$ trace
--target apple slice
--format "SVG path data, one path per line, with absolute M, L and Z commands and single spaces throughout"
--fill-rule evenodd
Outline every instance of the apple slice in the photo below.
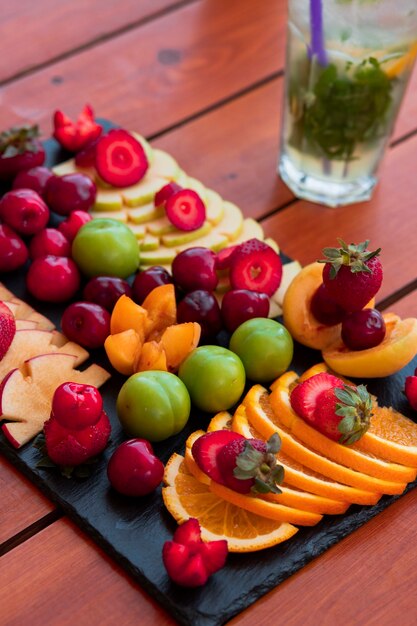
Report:
M 242 243 L 250 239 L 255 238 L 264 241 L 264 234 L 262 226 L 257 221 L 252 218 L 245 218 L 243 222 L 242 229 L 240 233 L 237 238 L 233 242 L 233 244 L 237 244 Z
M 158 219 L 152 221 L 147 225 L 147 229 L 150 234 L 160 237 L 161 236 L 173 232 L 177 232 L 177 230 L 173 224 L 169 221 L 165 214 Z
M 206 210 L 206 215 L 207 219 L 212 225 L 216 225 L 220 223 L 224 216 L 224 212 L 223 201 L 222 197 L 216 192 L 210 189 L 206 189 L 206 198 L 205 202 Z
M 138 224 L 147 224 L 150 220 L 155 220 L 164 216 L 165 212 L 164 207 L 155 207 L 154 203 L 152 202 L 136 208 L 128 208 L 127 211 L 128 217 L 131 222 Z
M 229 241 L 234 243 L 241 233 L 244 225 L 244 221 L 242 212 L 238 206 L 230 202 L 226 201 L 223 203 L 224 215 L 222 220 L 215 228 L 217 232 L 228 237 Z
M 212 230 L 213 226 L 206 220 L 203 225 L 199 228 L 192 231 L 182 231 L 178 229 L 171 233 L 166 234 L 161 237 L 162 244 L 168 247 L 174 247 L 181 246 L 185 244 L 193 243 L 193 245 L 198 245 L 194 242 L 202 237 L 208 234 Z
M 40 354 L 55 353 L 65 352 L 75 358 L 75 365 L 79 365 L 87 359 L 89 355 L 87 351 L 76 343 L 61 339 L 60 333 L 56 333 L 42 329 L 25 329 L 21 330 L 17 330 L 8 351 L 0 362 L 0 381 L 13 369 L 21 367 L 22 363 Z
M 13 314 L 16 320 L 20 319 L 31 320 L 36 321 L 39 329 L 49 330 L 53 330 L 55 327 L 53 323 L 47 318 L 36 311 L 29 305 L 25 302 L 17 298 L 12 294 L 12 298 L 9 300 L 4 300 L 5 304 L 9 307 Z
M 104 211 L 109 212 L 118 211 L 123 208 L 123 199 L 120 193 L 113 189 L 98 189 L 97 192 L 95 202 L 92 208 L 92 212 L 93 218 L 96 211 Z
M 94 363 L 82 372 L 75 369 L 76 357 L 70 354 L 63 354 L 53 353 L 39 355 L 25 362 L 22 370 L 14 369 L 4 379 L 0 389 L 0 414 L 2 419 L 7 421 L 2 427 L 3 433 L 14 447 L 18 448 L 25 444 L 42 431 L 44 423 L 50 416 L 53 395 L 57 387 L 64 382 L 70 381 L 99 387 L 107 381 L 110 375 L 107 371 Z
M 144 251 L 156 250 L 159 248 L 160 242 L 159 237 L 155 236 L 151 234 L 147 233 L 143 239 L 139 242 L 139 248 L 141 252 Z
M 144 150 L 150 166 L 153 164 L 154 156 L 154 151 L 152 147 L 148 141 L 140 134 L 134 131 L 130 131 L 130 134 L 134 136 L 136 139 L 142 146 Z
M 216 252 L 225 247 L 230 243 L 227 237 L 218 233 L 214 229 L 206 235 L 193 242 L 193 246 L 197 246 L 206 247 Z M 190 247 L 189 244 L 187 244 L 180 246 L 176 247 L 176 251 L 180 252 Z
M 10 300 L 14 297 L 14 294 L 6 288 L 4 284 L 0 282 L 0 299 L 1 301 Z
M 158 176 L 150 177 L 148 173 L 139 183 L 126 188 L 122 188 L 121 191 L 124 203 L 129 207 L 135 207 L 144 205 L 152 202 L 156 193 L 167 183 L 166 179 Z
M 141 266 L 164 265 L 171 264 L 176 255 L 176 251 L 175 248 L 169 248 L 161 244 L 158 249 L 151 251 L 141 252 L 140 257 L 140 262 Z
M 182 185 L 185 188 L 191 189 L 195 191 L 205 203 L 206 197 L 206 188 L 201 181 L 198 180 L 192 177 L 188 176 L 187 179 L 186 184 Z M 179 181 L 178 184 L 180 184 Z
M 279 254 L 280 250 L 278 243 L 273 239 L 268 237 L 269 238 L 264 239 L 264 242 L 267 244 Z
M 70 159 L 53 167 L 52 170 L 55 175 L 60 176 L 76 173 L 82 173 L 87 175 L 94 180 L 95 176 L 94 168 L 84 168 L 77 166 L 74 159 Z
M 174 158 L 166 152 L 158 149 L 153 149 L 153 159 L 152 164 L 146 174 L 153 177 L 161 177 L 169 180 L 170 181 L 175 181 L 180 173 L 180 167 Z
M 128 215 L 126 210 L 122 209 L 121 210 L 107 211 L 108 210 L 102 211 L 91 211 L 92 218 L 108 218 L 116 220 L 125 223 L 128 221 Z
M 138 240 L 142 240 L 145 236 L 147 232 L 145 224 L 135 224 L 131 222 L 127 222 L 129 227 L 135 235 Z
M 290 284 L 297 274 L 301 271 L 302 267 L 300 263 L 296 260 L 288 263 L 283 264 L 283 270 L 281 282 L 279 287 L 275 293 L 271 296 L 271 300 L 277 303 L 281 308 L 284 298 L 285 294 Z

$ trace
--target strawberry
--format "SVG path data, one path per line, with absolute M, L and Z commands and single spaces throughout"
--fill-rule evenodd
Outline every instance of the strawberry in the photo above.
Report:
M 229 442 L 240 439 L 245 440 L 244 436 L 231 431 L 223 430 L 209 432 L 198 438 L 194 443 L 192 447 L 192 453 L 193 457 L 200 469 L 216 482 L 223 484 L 223 480 L 217 464 L 217 455 L 220 449 Z
M 353 386 L 343 384 L 343 388 L 337 387 L 328 390 L 319 395 L 314 415 L 315 423 L 315 428 L 332 440 L 349 445 L 357 441 L 368 430 L 372 413 L 372 399 L 364 385 Z
M 295 386 L 290 395 L 290 401 L 292 409 L 301 417 L 310 424 L 314 426 L 314 416 L 317 403 L 319 397 L 323 392 L 336 387 L 343 388 L 343 382 L 335 376 L 326 372 L 322 372 L 311 377 Z
M 144 149 L 140 142 L 132 135 L 123 129 L 110 130 L 107 135 L 100 138 L 96 146 L 95 161 L 95 165 L 98 173 L 102 180 L 116 187 L 124 187 L 133 185 L 137 183 L 144 177 L 149 166 L 148 160 Z
M 405 394 L 410 405 L 413 409 L 417 411 L 417 367 L 413 375 L 407 377 L 405 381 Z
M 7 352 L 13 340 L 16 330 L 16 326 L 15 319 L 10 309 L 2 302 L 0 302 L 0 362 Z
M 0 133 L 0 180 L 6 180 L 12 178 L 21 171 L 30 169 L 37 166 L 41 166 L 45 160 L 45 152 L 41 143 L 38 139 L 39 135 L 39 128 L 37 125 L 31 126 L 26 125 L 21 127 L 13 127 Z
M 166 200 L 165 205 L 166 215 L 169 221 L 177 228 L 184 231 L 192 231 L 198 229 L 204 224 L 206 217 L 206 208 L 201 198 L 194 190 L 188 189 L 181 189 L 169 195 Z
M 229 488 L 240 493 L 266 493 L 270 492 L 281 493 L 276 483 L 282 483 L 284 476 L 283 466 L 277 465 L 276 454 L 279 450 L 281 444 L 278 434 L 274 434 L 267 442 L 256 439 L 242 439 L 229 442 L 220 449 L 217 455 L 217 463 L 223 483 Z
M 232 289 L 246 289 L 257 292 L 265 293 L 269 296 L 273 295 L 280 285 L 282 277 L 282 263 L 280 257 L 270 246 L 255 238 L 253 238 L 241 244 L 232 254 L 230 261 L 230 281 Z
M 154 203 L 155 207 L 164 206 L 169 197 L 174 194 L 174 193 L 183 189 L 181 186 L 174 182 L 170 182 L 162 187 L 155 195 L 154 199 Z
M 44 430 L 47 454 L 53 462 L 60 466 L 74 466 L 82 464 L 92 457 L 97 455 L 104 450 L 108 442 L 111 430 L 110 423 L 106 413 L 102 411 L 99 421 L 95 424 L 79 430 L 75 430 L 66 428 L 59 423 L 52 413 L 50 418 L 44 425 Z
M 216 270 L 220 270 L 229 269 L 233 253 L 238 249 L 239 245 L 238 244 L 234 245 L 228 246 L 219 251 L 216 255 Z
M 323 281 L 330 296 L 346 311 L 355 311 L 363 309 L 368 302 L 373 298 L 380 288 L 383 277 L 382 265 L 379 258 L 380 248 L 372 252 L 366 251 L 370 240 L 357 244 L 346 244 L 342 239 L 338 239 L 341 248 L 323 248 L 323 254 L 326 258 L 318 261 L 325 264 L 323 270 Z
M 204 542 L 201 538 L 201 529 L 198 520 L 194 518 L 190 518 L 178 527 L 174 534 L 173 541 L 168 541 L 164 543 L 162 555 L 164 564 L 168 574 L 173 581 L 183 586 L 192 587 L 204 585 L 210 576 L 224 566 L 227 555 L 227 541 L 223 540 Z
M 53 119 L 54 129 L 53 136 L 61 145 L 65 149 L 72 152 L 77 152 L 84 148 L 90 143 L 97 139 L 102 134 L 102 126 L 95 121 L 92 107 L 86 104 L 75 122 L 61 111 L 56 111 Z

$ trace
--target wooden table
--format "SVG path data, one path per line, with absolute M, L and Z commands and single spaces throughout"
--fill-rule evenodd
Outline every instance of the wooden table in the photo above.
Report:
M 382 246 L 385 277 L 378 301 L 382 309 L 392 305 L 402 317 L 417 314 L 417 264 L 416 260 L 417 204 L 417 70 L 406 96 L 390 147 L 381 169 L 381 181 L 371 202 L 334 210 L 295 199 L 276 174 L 283 81 L 286 1 L 282 0 L 89 0 L 37 0 L 3 0 L 1 34 L 3 53 L 0 57 L 1 128 L 28 121 L 38 122 L 45 136 L 50 136 L 52 112 L 58 108 L 75 117 L 86 101 L 93 105 L 97 115 L 144 134 L 158 147 L 171 151 L 185 170 L 242 207 L 245 215 L 259 218 L 267 234 L 275 238 L 287 254 L 305 264 L 319 257 L 322 246 L 330 244 L 339 236 L 351 242 L 369 238 L 373 246 Z M 0 458 L 0 538 L 4 555 L 0 564 L 0 623 L 10 625 L 80 624 L 171 625 L 174 621 L 152 600 L 80 530 L 6 461 Z M 415 624 L 417 618 L 415 521 L 417 514 L 417 491 L 413 491 L 307 566 L 230 622 L 239 626 L 274 623 L 294 625 L 368 625 Z

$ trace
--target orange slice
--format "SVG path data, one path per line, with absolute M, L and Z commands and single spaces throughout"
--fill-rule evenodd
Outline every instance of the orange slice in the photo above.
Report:
M 225 411 L 221 411 L 214 416 L 209 423 L 207 428 L 207 432 L 221 430 L 225 429 L 230 431 L 233 417 L 229 412 Z
M 278 462 L 284 467 L 285 473 L 285 482 L 288 484 L 303 490 L 335 500 L 364 505 L 373 505 L 380 499 L 381 494 L 352 487 L 335 481 L 330 478 L 307 467 L 281 451 L 277 455 Z M 241 404 L 237 409 L 233 417 L 232 429 L 246 437 L 263 438 L 261 434 L 249 423 L 246 413 L 245 405 Z
M 334 500 L 309 493 L 302 490 L 293 489 L 286 484 L 280 486 L 282 493 L 278 494 L 257 495 L 257 499 L 263 499 L 269 502 L 280 504 L 293 508 L 320 514 L 340 514 L 345 512 L 348 507 L 348 503 Z M 196 431 L 188 437 L 186 444 L 185 461 L 188 470 L 194 475 L 196 479 L 206 484 L 210 485 L 211 481 L 207 475 L 201 471 L 192 455 L 192 445 L 199 437 L 205 434 L 204 431 Z
M 291 433 L 271 407 L 268 392 L 261 385 L 255 385 L 248 393 L 244 400 L 248 418 L 251 424 L 267 439 L 276 431 L 280 435 L 282 443 L 282 451 L 304 465 L 338 482 L 365 490 L 377 493 L 396 494 L 402 493 L 406 487 L 406 483 L 383 480 L 352 469 L 338 463 L 318 453 Z
M 182 456 L 174 453 L 166 464 L 164 478 L 165 487 L 161 490 L 166 508 L 178 523 L 182 523 L 191 517 L 195 517 L 199 520 L 202 531 L 202 538 L 207 541 L 226 539 L 228 543 L 228 551 L 233 552 L 253 552 L 274 546 L 290 538 L 298 531 L 296 527 L 286 522 L 279 522 L 259 516 L 235 506 L 219 497 L 211 491 L 208 486 L 200 482 L 188 472 Z
M 417 468 L 417 424 L 392 408 L 380 407 L 375 399 L 369 430 L 352 447 L 383 458 L 390 461 Z M 325 363 L 320 363 L 309 369 L 300 377 L 299 381 L 305 380 L 315 374 L 325 371 L 331 371 Z M 347 384 L 351 381 L 344 379 Z M 279 383 L 275 380 L 274 385 Z
M 386 326 L 386 333 L 383 341 L 377 346 L 364 350 L 353 351 L 348 349 L 341 340 L 334 343 L 323 349 L 323 359 L 332 370 L 344 376 L 359 378 L 377 378 L 390 376 L 406 366 L 414 357 L 417 353 L 417 318 L 408 318 L 403 320 L 393 313 L 387 313 L 383 315 Z
M 298 380 L 298 375 L 294 372 L 287 372 L 280 377 L 280 382 L 271 393 L 270 402 L 273 412 L 279 416 L 280 420 L 292 433 L 296 437 L 318 452 L 340 464 L 367 474 L 384 481 L 407 483 L 413 481 L 417 475 L 417 469 L 383 460 L 370 455 L 351 446 L 343 445 L 330 439 L 308 424 L 293 411 L 290 402 L 290 389 Z

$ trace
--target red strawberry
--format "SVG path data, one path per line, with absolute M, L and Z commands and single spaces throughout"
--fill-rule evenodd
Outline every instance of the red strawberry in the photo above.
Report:
M 405 393 L 408 401 L 410 405 L 413 409 L 417 411 L 417 367 L 413 375 L 407 377 L 405 381 Z
M 111 430 L 110 422 L 105 412 L 103 411 L 99 420 L 96 424 L 85 428 L 81 430 L 74 430 L 66 428 L 60 424 L 52 414 L 50 419 L 44 425 L 44 431 L 46 443 L 46 448 L 48 455 L 53 462 L 60 466 L 74 466 L 79 465 L 103 451 L 107 444 Z
M 86 104 L 75 122 L 61 111 L 56 111 L 53 118 L 54 128 L 53 136 L 59 142 L 63 148 L 72 152 L 76 152 L 84 148 L 99 137 L 102 131 L 102 126 L 95 121 L 92 107 Z
M 228 552 L 226 540 L 203 542 L 201 538 L 201 529 L 198 520 L 191 518 L 178 527 L 174 534 L 173 541 L 166 541 L 163 547 L 163 561 L 169 575 L 173 581 L 181 585 L 191 587 L 200 586 L 206 583 L 209 576 L 224 566 Z
M 370 421 L 372 414 L 372 400 L 370 395 L 364 385 L 358 385 L 356 388 L 349 385 L 343 385 L 343 388 L 337 387 L 323 392 L 317 399 L 317 404 L 314 415 L 315 423 L 315 428 L 332 440 L 349 445 L 357 441 L 366 431 L 369 427 Z
M 37 125 L 31 126 L 13 127 L 0 133 L 0 180 L 5 180 L 13 178 L 18 172 L 42 165 L 45 160 L 45 152 L 41 143 L 38 139 L 39 135 L 39 129 Z
M 174 182 L 170 182 L 162 187 L 155 195 L 154 200 L 154 204 L 156 208 L 165 204 L 169 197 L 178 191 L 182 190 L 181 186 Z
M 9 348 L 13 340 L 16 330 L 16 326 L 15 319 L 10 309 L 2 302 L 0 302 L 0 360 L 2 360 Z
M 223 430 L 219 430 L 206 433 L 195 441 L 192 447 L 192 455 L 197 464 L 200 469 L 216 482 L 223 484 L 223 480 L 217 464 L 217 455 L 220 449 L 229 442 L 236 440 L 245 440 L 244 436 L 231 431 Z
M 122 129 L 111 130 L 106 136 L 100 138 L 96 147 L 95 164 L 99 176 L 106 182 L 116 187 L 123 187 L 132 185 L 138 183 L 144 176 L 149 166 L 147 157 L 144 149 L 139 141 L 129 133 Z
M 204 224 L 206 217 L 206 208 L 201 198 L 194 190 L 188 189 L 182 189 L 170 195 L 166 201 L 165 205 L 166 215 L 169 221 L 177 228 L 184 231 L 192 231 L 198 229 Z
M 377 293 L 381 285 L 383 277 L 382 265 L 378 256 L 381 249 L 371 252 L 366 251 L 370 240 L 357 244 L 346 244 L 342 239 L 338 239 L 341 248 L 323 248 L 325 259 L 318 261 L 325 264 L 323 271 L 323 281 L 330 296 L 342 307 L 347 311 L 361 310 Z
M 257 292 L 265 293 L 269 296 L 273 295 L 280 285 L 282 277 L 282 263 L 280 257 L 270 246 L 255 238 L 242 243 L 233 253 L 231 257 L 230 268 L 230 281 L 232 289 L 246 289 Z
M 221 270 L 228 269 L 230 266 L 233 253 L 239 248 L 239 245 L 233 245 L 222 249 L 216 255 L 216 270 Z
M 311 425 L 315 425 L 314 415 L 319 396 L 324 392 L 335 387 L 343 388 L 343 382 L 335 376 L 326 372 L 322 372 L 311 377 L 294 387 L 290 395 L 290 401 L 292 409 L 301 417 Z
M 217 455 L 217 464 L 224 484 L 229 488 L 240 493 L 247 493 L 251 491 L 257 493 L 281 493 L 276 483 L 282 483 L 284 476 L 284 471 L 282 466 L 277 465 L 276 454 L 281 446 L 279 436 L 275 433 L 267 443 L 257 439 L 242 439 L 229 442 L 220 449 Z

